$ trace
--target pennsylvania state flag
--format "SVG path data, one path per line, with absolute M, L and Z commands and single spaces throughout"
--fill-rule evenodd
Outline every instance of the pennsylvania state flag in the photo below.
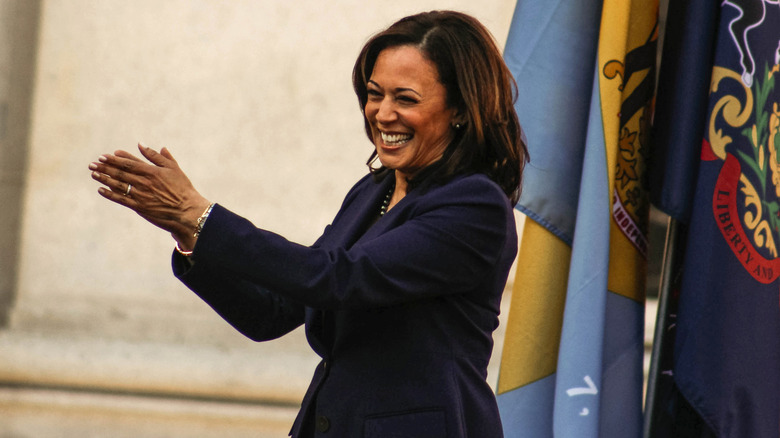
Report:
M 688 1 L 690 16 L 709 15 L 712 26 L 705 22 L 694 31 L 711 41 L 700 45 L 697 38 L 681 38 L 681 46 L 695 49 L 678 55 L 680 65 L 689 70 L 706 68 L 707 85 L 704 95 L 692 92 L 694 87 L 672 87 L 678 94 L 664 100 L 680 103 L 670 108 L 681 114 L 701 105 L 703 117 L 690 118 L 698 121 L 699 137 L 678 145 L 667 145 L 665 164 L 662 191 L 656 197 L 659 208 L 678 214 L 687 227 L 687 238 L 677 248 L 683 252 L 676 317 L 674 351 L 671 371 L 674 390 L 681 397 L 663 406 L 661 423 L 656 428 L 658 437 L 777 438 L 780 434 L 780 257 L 777 250 L 780 246 L 780 4 L 775 0 L 731 0 L 715 3 Z M 678 152 L 696 151 L 694 167 L 684 163 Z M 680 184 L 690 184 L 691 201 L 679 200 Z M 687 20 L 679 25 L 691 30 L 692 22 Z M 685 66 L 696 59 L 700 65 Z M 710 54 L 697 56 L 703 50 Z
M 520 0 L 517 5 L 504 56 L 518 83 L 517 113 L 527 135 L 531 160 L 525 174 L 523 195 L 517 208 L 529 216 L 523 235 L 498 384 L 498 400 L 506 437 L 639 438 L 642 427 L 642 373 L 646 236 L 648 209 L 644 174 L 654 81 L 657 32 L 657 2 L 652 0 Z

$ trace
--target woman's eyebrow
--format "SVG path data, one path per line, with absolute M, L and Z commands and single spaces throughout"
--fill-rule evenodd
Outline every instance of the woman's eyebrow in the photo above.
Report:
M 422 97 L 422 95 L 414 89 L 406 87 L 399 87 L 394 89 L 395 92 L 402 92 L 406 91 L 411 92 L 421 97 Z M 372 80 L 369 80 L 368 83 L 373 85 L 381 89 L 382 88 L 379 84 Z

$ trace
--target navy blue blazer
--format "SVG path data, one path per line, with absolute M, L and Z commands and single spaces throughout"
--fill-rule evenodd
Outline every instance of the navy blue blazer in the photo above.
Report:
M 490 438 L 503 436 L 494 394 L 485 379 L 492 348 L 492 333 L 497 326 L 501 296 L 518 247 L 513 209 L 503 191 L 483 174 L 458 177 L 444 185 L 412 190 L 385 215 L 377 220 L 379 209 L 394 176 L 379 182 L 367 175 L 350 190 L 334 220 L 312 247 L 302 246 L 254 225 L 216 204 L 198 237 L 191 264 L 174 252 L 174 274 L 239 331 L 257 342 L 277 338 L 304 324 L 310 345 L 321 358 L 290 435 L 297 437 L 308 435 L 340 437 L 469 437 Z

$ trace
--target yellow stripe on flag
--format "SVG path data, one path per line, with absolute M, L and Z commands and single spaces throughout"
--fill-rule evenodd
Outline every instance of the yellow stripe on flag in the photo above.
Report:
M 553 374 L 556 370 L 571 252 L 571 248 L 557 237 L 533 220 L 526 220 L 518 260 L 507 325 L 507 333 L 512 334 L 506 338 L 501 361 L 498 388 L 498 394 L 513 390 Z

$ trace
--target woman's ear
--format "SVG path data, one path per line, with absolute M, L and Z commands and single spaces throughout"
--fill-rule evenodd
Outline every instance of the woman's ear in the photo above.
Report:
M 462 129 L 465 125 L 467 121 L 467 119 L 463 113 L 461 112 L 456 112 L 452 120 L 451 124 L 454 129 L 458 130 Z

